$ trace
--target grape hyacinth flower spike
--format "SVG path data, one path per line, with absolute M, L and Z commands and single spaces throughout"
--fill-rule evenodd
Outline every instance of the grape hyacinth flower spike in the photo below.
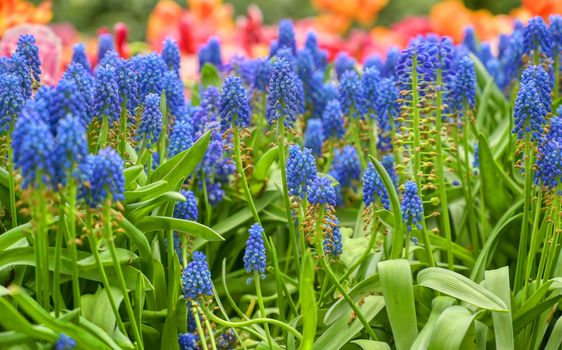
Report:
M 124 162 L 118 153 L 109 146 L 99 151 L 97 155 L 90 154 L 82 162 L 79 167 L 79 175 L 82 182 L 82 187 L 80 191 L 80 198 L 84 199 L 91 208 L 102 206 L 109 200 L 113 203 L 119 201 L 124 200 L 124 189 L 125 185 L 124 170 Z
M 304 137 L 304 145 L 309 149 L 319 158 L 322 154 L 322 145 L 324 140 L 324 136 L 323 125 L 321 119 L 313 118 L 308 120 L 308 121 Z
M 248 95 L 241 79 L 236 76 L 228 76 L 225 81 L 220 99 L 221 132 L 225 132 L 232 127 L 243 128 L 247 128 L 250 123 L 250 109 L 248 101 Z
M 184 297 L 187 299 L 195 299 L 201 297 L 213 296 L 211 274 L 208 266 L 207 259 L 204 253 L 197 251 L 195 251 L 192 256 L 192 261 L 188 263 L 183 272 L 182 279 L 182 285 Z
M 390 210 L 390 205 L 389 196 L 383 182 L 378 173 L 371 162 L 366 170 L 364 174 L 363 180 L 364 184 L 363 189 L 363 199 L 366 207 L 369 207 L 370 205 L 378 200 L 382 204 L 385 209 Z
M 247 273 L 257 272 L 263 280 L 265 278 L 266 264 L 266 251 L 263 238 L 264 230 L 260 224 L 256 223 L 249 228 L 249 237 L 247 241 L 243 260 L 245 269 Z
M 316 172 L 317 172 L 315 159 L 309 148 L 302 148 L 298 145 L 291 145 L 289 148 L 289 155 L 286 168 L 288 190 L 290 195 L 299 198 L 303 198 L 307 193 L 307 188 L 316 177 Z
M 401 206 L 404 221 L 407 227 L 408 231 L 411 231 L 413 226 L 419 230 L 422 230 L 422 226 L 424 211 L 422 202 L 418 194 L 418 189 L 416 183 L 412 181 L 408 181 L 404 184 L 405 188 L 403 195 Z
M 285 58 L 277 58 L 272 66 L 272 72 L 269 85 L 270 86 L 267 100 L 266 113 L 266 117 L 270 125 L 280 119 L 284 119 L 284 123 L 287 127 L 291 128 L 296 120 L 297 110 L 297 87 L 295 81 L 295 76 L 289 63 Z
M 16 54 L 17 54 L 24 58 L 24 59 L 31 70 L 33 79 L 36 82 L 40 82 L 41 68 L 41 61 L 39 55 L 39 49 L 36 44 L 36 41 L 34 36 L 30 34 L 25 34 L 20 36 L 17 43 Z

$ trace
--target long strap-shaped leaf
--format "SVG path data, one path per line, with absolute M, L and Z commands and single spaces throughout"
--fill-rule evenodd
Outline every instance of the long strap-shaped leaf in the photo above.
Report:
M 430 267 L 420 272 L 417 277 L 418 283 L 423 286 L 430 288 L 485 309 L 496 311 L 507 312 L 507 307 L 503 301 L 497 296 L 488 290 L 465 277 L 455 272 L 441 268 L 435 267 Z
M 403 258 L 398 260 L 390 260 L 378 263 L 378 267 L 382 286 L 386 309 L 392 330 L 397 350 L 410 349 L 418 334 L 416 312 L 414 302 L 414 298 L 413 285 L 410 266 L 409 262 Z

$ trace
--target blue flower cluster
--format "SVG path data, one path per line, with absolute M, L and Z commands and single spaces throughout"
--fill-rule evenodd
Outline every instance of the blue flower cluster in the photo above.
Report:
M 343 250 L 343 245 L 342 238 L 339 226 L 339 221 L 336 217 L 335 220 L 331 219 L 327 219 L 324 225 L 323 234 L 324 235 L 323 246 L 324 254 L 325 254 L 333 258 L 337 258 L 342 254 Z
M 524 139 L 526 134 L 531 134 L 534 141 L 539 140 L 543 127 L 546 123 L 546 117 L 551 110 L 552 99 L 550 93 L 550 79 L 547 74 L 541 66 L 529 66 L 523 73 L 520 87 L 515 101 L 514 112 L 514 127 L 512 132 L 516 134 L 519 139 Z
M 221 131 L 225 132 L 233 126 L 244 128 L 248 127 L 250 123 L 250 109 L 248 101 L 248 95 L 241 78 L 234 76 L 230 76 L 225 80 L 220 100 Z
M 116 151 L 109 147 L 102 149 L 97 155 L 89 154 L 79 166 L 79 176 L 82 185 L 80 189 L 79 197 L 85 200 L 88 205 L 93 208 L 104 205 L 108 199 L 114 202 L 123 200 L 125 183 L 124 172 L 124 163 L 122 159 Z
M 189 190 L 183 190 L 183 189 L 179 192 L 186 198 L 186 202 L 177 202 L 174 209 L 174 217 L 180 219 L 193 221 L 197 221 L 198 217 L 198 212 L 197 201 L 193 192 Z
M 221 69 L 223 65 L 222 60 L 221 50 L 220 43 L 219 39 L 215 37 L 211 37 L 205 46 L 201 47 L 198 53 L 199 65 L 200 71 L 206 63 L 213 65 L 219 69 Z
M 304 146 L 309 149 L 317 156 L 321 156 L 322 152 L 322 145 L 325 138 L 323 128 L 323 124 L 321 120 L 316 118 L 308 119 L 307 126 L 305 131 L 304 140 Z
M 160 96 L 156 94 L 150 94 L 145 97 L 143 104 L 143 109 L 142 118 L 137 133 L 137 140 L 145 140 L 149 149 L 152 144 L 157 143 L 162 130 L 162 114 L 160 110 Z
M 363 181 L 364 182 L 363 189 L 363 199 L 367 207 L 379 199 L 385 209 L 390 210 L 390 205 L 389 196 L 387 191 L 382 180 L 373 165 L 370 162 L 364 174 Z
M 289 156 L 287 160 L 286 170 L 287 178 L 287 183 L 289 194 L 294 196 L 303 198 L 306 193 L 308 187 L 316 176 L 317 169 L 315 159 L 310 149 L 301 147 L 297 145 L 291 145 L 289 148 Z
M 264 231 L 263 227 L 260 224 L 256 223 L 249 228 L 249 237 L 247 241 L 243 259 L 246 272 L 250 273 L 254 271 L 258 272 L 263 278 L 265 277 L 266 263 L 266 252 L 263 239 Z
M 407 181 L 404 185 L 405 189 L 403 195 L 401 204 L 401 208 L 404 221 L 407 227 L 410 232 L 413 226 L 420 230 L 422 229 L 422 225 L 424 213 L 423 205 L 418 193 L 418 188 L 415 182 L 411 181 Z
M 69 336 L 63 333 L 61 333 L 55 344 L 55 350 L 73 350 L 76 346 L 77 345 L 76 341 Z
M 310 203 L 314 205 L 316 204 L 324 206 L 336 207 L 336 193 L 332 183 L 331 179 L 325 176 L 317 176 L 311 183 L 308 189 L 308 199 Z
M 196 250 L 192 256 L 192 261 L 188 263 L 183 272 L 182 279 L 182 285 L 184 297 L 187 299 L 193 299 L 204 296 L 213 296 L 212 287 L 212 283 L 211 276 L 205 254 Z

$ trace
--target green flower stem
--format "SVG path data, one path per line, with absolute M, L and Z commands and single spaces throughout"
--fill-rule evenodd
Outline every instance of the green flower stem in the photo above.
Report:
M 291 242 L 295 248 L 294 251 L 297 270 L 300 274 L 301 268 L 301 264 L 297 247 L 297 239 L 294 222 L 291 209 L 290 200 L 288 192 L 286 168 L 285 139 L 285 124 L 284 126 L 285 117 L 279 118 L 277 123 L 278 131 L 278 144 L 280 167 L 282 179 L 284 201 L 287 221 Z
M 294 335 L 296 339 L 300 342 L 302 341 L 302 336 L 297 330 L 285 323 L 274 319 L 266 318 L 256 318 L 245 321 L 233 322 L 226 321 L 218 317 L 211 313 L 208 309 L 204 308 L 203 310 L 206 316 L 212 321 L 224 327 L 234 328 L 238 328 L 250 326 L 256 324 L 270 324 L 281 328 L 290 333 Z
M 436 112 L 435 116 L 436 132 L 436 140 L 435 144 L 436 148 L 436 167 L 438 187 L 441 209 L 441 213 L 440 217 L 441 221 L 441 225 L 445 234 L 447 245 L 447 256 L 448 268 L 452 271 L 454 262 L 452 248 L 452 238 L 448 206 L 448 202 L 444 171 L 444 156 L 442 146 L 442 90 L 438 88 L 436 99 Z M 442 73 L 440 68 L 437 73 L 437 86 L 442 86 Z M 406 247 L 409 247 L 409 242 L 406 242 Z M 467 126 L 463 129 L 467 130 Z M 419 177 L 415 175 L 417 179 Z
M 375 128 L 374 121 L 374 114 L 373 112 L 372 117 L 367 115 L 368 129 L 369 142 L 370 152 L 372 155 L 377 154 L 376 142 L 374 132 Z M 379 134 L 378 136 L 380 140 L 380 137 L 383 135 Z M 382 133 L 382 129 L 378 131 Z M 366 167 L 366 162 L 365 165 Z
M 203 168 L 201 168 L 201 183 L 203 192 L 203 196 L 205 208 L 205 225 L 210 227 L 212 211 L 212 206 L 210 205 L 205 178 L 205 174 Z
M 87 210 L 86 217 L 86 227 L 88 232 L 88 236 L 90 243 L 91 249 L 99 272 L 106 292 L 113 312 L 116 318 L 118 326 L 121 332 L 126 335 L 127 333 L 126 329 L 119 313 L 118 308 L 112 293 L 108 278 L 102 263 L 101 258 L 98 251 L 98 247 L 97 234 L 94 230 L 92 222 L 92 217 L 91 213 Z
M 360 126 L 360 119 L 358 118 L 354 118 L 356 119 L 352 119 L 352 121 L 354 125 L 354 133 L 353 131 L 354 142 L 356 146 L 358 153 L 358 154 L 362 169 L 366 169 L 367 164 L 365 158 L 362 147 L 361 143 L 360 134 L 361 129 Z
M 48 250 L 49 242 L 47 217 L 48 215 L 47 203 L 46 203 L 44 186 L 42 185 L 36 193 L 39 206 L 38 214 L 39 216 L 34 219 L 37 220 L 37 228 L 36 239 L 38 244 L 37 246 L 41 252 L 40 256 L 41 258 L 39 269 L 41 272 L 41 283 L 38 287 L 44 290 L 41 294 L 43 297 L 42 301 L 44 309 L 49 310 L 50 298 L 50 287 L 49 264 Z
M 392 148 L 394 159 L 394 164 L 402 164 L 402 155 L 399 149 L 398 144 L 398 140 L 396 130 L 396 126 L 394 118 L 394 117 L 389 111 L 388 116 L 388 118 L 390 122 L 391 128 L 391 138 L 393 146 Z M 398 171 L 399 183 L 405 182 L 404 181 L 403 171 Z
M 540 276 L 537 272 L 537 279 L 542 275 L 543 283 L 550 279 L 551 272 L 555 265 L 558 261 L 558 257 L 560 253 L 559 241 L 560 239 L 560 219 L 561 205 L 562 199 L 560 195 L 556 195 L 555 206 L 555 210 L 553 214 L 555 217 L 553 226 L 552 235 L 548 241 L 550 243 L 548 249 L 547 254 L 544 254 L 544 247 L 543 250 L 543 255 L 546 255 L 545 262 L 545 271 Z M 541 255 L 541 262 L 543 260 Z
M 65 224 L 63 219 L 64 215 L 64 202 L 61 201 L 60 208 L 59 206 L 60 218 L 58 224 L 58 232 L 56 233 L 55 244 L 55 264 L 53 276 L 53 284 L 52 289 L 54 304 L 55 317 L 59 317 L 62 309 L 62 305 L 60 289 L 60 274 L 62 259 L 62 249 L 63 233 L 67 229 L 63 227 Z
M 335 140 L 331 139 L 330 139 L 326 142 L 328 143 L 329 151 L 328 157 L 326 159 L 323 170 L 324 170 L 324 173 L 328 173 L 330 169 L 333 162 L 334 157 L 335 145 Z
M 127 109 L 126 104 L 127 106 L 127 99 L 125 96 L 125 99 L 121 105 L 121 113 L 119 122 L 120 130 L 119 128 L 120 133 L 119 144 L 119 151 L 123 159 L 126 159 L 126 152 L 127 136 L 128 138 L 127 131 L 127 117 L 128 119 Z
M 429 234 L 426 224 L 425 217 L 422 221 L 422 237 L 426 254 L 426 256 L 428 260 L 428 265 L 432 267 L 436 266 L 431 247 L 430 243 Z M 406 246 L 409 246 L 409 242 L 406 242 Z
M 123 295 L 125 306 L 133 331 L 133 335 L 140 349 L 143 349 L 143 342 L 139 327 L 137 325 L 136 318 L 133 310 L 131 301 L 126 286 L 124 277 L 118 257 L 114 241 L 111 219 L 111 201 L 108 199 L 103 207 L 103 223 L 105 239 L 111 255 L 116 273 L 119 286 Z
M 526 266 L 526 255 L 529 238 L 529 213 L 531 209 L 531 203 L 532 181 L 533 175 L 532 170 L 533 158 L 533 146 L 531 140 L 531 133 L 526 133 L 524 144 L 525 149 L 524 153 L 525 167 L 524 200 L 523 217 L 522 222 L 521 233 L 518 251 L 516 271 L 514 285 L 514 291 L 516 292 L 520 290 L 524 282 L 524 269 Z
M 234 125 L 233 129 L 234 143 L 234 154 L 236 167 L 241 179 L 242 187 L 245 196 L 253 216 L 255 222 L 261 224 L 261 222 L 256 208 L 248 185 L 244 169 L 241 158 L 241 149 L 240 132 L 238 127 Z
M 465 187 L 465 193 L 467 194 L 467 198 L 466 205 L 468 213 L 469 232 L 470 232 L 472 244 L 475 252 L 478 252 L 480 248 L 480 238 L 482 238 L 478 236 L 478 233 L 474 211 L 472 195 L 471 172 L 471 166 L 469 158 L 469 148 L 468 141 L 470 134 L 469 126 L 470 122 L 469 117 L 466 106 L 464 109 L 463 144 L 464 155 L 466 180 Z M 452 265 L 448 268 L 452 269 Z
M 109 118 L 107 115 L 103 115 L 102 118 L 102 122 L 100 134 L 98 142 L 96 149 L 96 151 L 98 151 L 106 146 L 108 142 L 109 132 Z
M 207 317 L 204 319 L 205 327 L 209 335 L 209 339 L 211 344 L 211 349 L 216 350 L 217 348 L 216 344 L 215 339 L 211 325 Z
M 415 179 L 418 189 L 418 193 L 421 197 L 422 182 L 422 177 L 420 173 L 421 169 L 421 146 L 420 123 L 420 113 L 418 105 L 419 103 L 418 78 L 417 73 L 417 55 L 415 55 L 412 61 L 412 101 L 413 123 L 412 127 L 413 131 L 413 148 L 412 150 L 414 158 L 413 167 L 413 176 Z
M 487 235 L 486 237 L 487 230 L 486 221 L 486 209 L 483 182 L 484 184 L 484 177 L 482 171 L 479 171 L 480 185 L 480 192 L 479 190 L 480 198 L 480 220 L 482 236 L 484 243 L 487 239 Z
M 350 306 L 361 323 L 373 341 L 374 340 L 378 340 L 378 338 L 370 326 L 368 322 L 361 311 L 339 282 L 337 278 L 334 274 L 325 258 L 320 259 L 320 260 L 323 267 L 328 276 L 333 282 L 344 298 Z
M 398 259 L 403 254 L 405 227 L 401 211 L 401 207 L 396 190 L 392 181 L 386 170 L 378 160 L 371 154 L 369 158 L 379 175 L 389 195 L 390 204 L 394 219 L 394 228 L 392 240 L 392 247 L 390 257 L 392 259 Z
M 266 318 L 267 316 L 265 312 L 265 308 L 262 294 L 261 289 L 260 276 L 258 271 L 254 271 L 254 278 L 256 290 L 257 299 L 260 311 L 261 317 Z M 270 332 L 269 327 L 267 323 L 265 323 L 264 328 L 268 344 L 270 348 L 270 349 L 274 349 L 273 342 Z
M 10 212 L 12 228 L 18 227 L 16 200 L 15 191 L 15 177 L 14 170 L 13 153 L 13 149 L 11 143 L 11 136 L 13 129 L 13 121 L 10 125 L 10 129 L 8 135 L 7 141 L 8 147 L 8 178 L 9 194 Z
M 69 176 L 68 199 L 68 229 L 66 230 L 67 236 L 66 238 L 67 242 L 67 246 L 71 263 L 72 285 L 74 305 L 74 308 L 81 308 L 81 298 L 79 280 L 78 264 L 76 238 L 76 213 L 77 183 L 71 176 Z
M 162 116 L 162 128 L 158 142 L 157 151 L 158 149 L 160 162 L 162 165 L 166 161 L 167 157 L 167 143 L 169 132 L 168 130 L 170 125 L 169 116 L 169 110 L 165 93 L 162 92 L 160 102 L 160 109 Z
M 376 215 L 374 215 L 372 220 L 377 220 L 377 223 L 373 222 L 371 229 L 369 242 L 367 247 L 362 254 L 350 267 L 346 269 L 345 273 L 339 278 L 339 282 L 342 283 L 370 256 L 371 256 L 371 252 L 376 242 L 376 233 L 380 227 L 380 223 L 377 219 Z M 320 294 L 319 301 L 322 301 L 325 296 L 333 293 L 335 286 L 331 286 L 324 294 L 322 293 Z
M 205 338 L 205 334 L 200 320 L 199 315 L 197 308 L 198 307 L 196 302 L 193 302 L 192 313 L 194 317 L 196 324 L 197 329 L 201 344 L 203 350 L 208 350 L 208 346 Z
M 527 265 L 525 270 L 524 289 L 525 291 L 522 298 L 523 302 L 525 301 L 528 294 L 528 285 L 531 274 L 535 263 L 537 250 L 539 245 L 542 238 L 538 228 L 539 224 L 540 214 L 542 206 L 542 201 L 543 191 L 539 187 L 538 193 L 538 197 L 535 208 L 533 216 L 533 224 L 531 232 L 531 243 L 527 258 Z M 537 274 L 536 279 L 540 278 Z

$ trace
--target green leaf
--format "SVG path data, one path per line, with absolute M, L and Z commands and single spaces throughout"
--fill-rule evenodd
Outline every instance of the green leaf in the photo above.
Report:
M 111 335 L 114 333 L 117 321 L 116 317 L 113 312 L 107 312 L 112 309 L 106 289 L 99 287 L 95 294 L 87 294 L 81 296 L 81 304 L 83 315 L 83 317 L 89 320 Z M 118 287 L 111 287 L 111 293 L 115 301 L 117 308 L 118 308 L 124 298 Z
M 411 271 L 409 262 L 404 259 L 390 260 L 378 263 L 378 266 L 386 308 L 397 350 L 410 349 L 418 334 L 416 312 L 414 302 L 414 295 Z
M 301 307 L 301 311 L 303 323 L 303 339 L 300 348 L 302 350 L 307 350 L 311 349 L 315 338 L 317 323 L 317 311 L 314 287 L 315 280 L 314 275 L 314 264 L 310 253 L 307 249 L 303 257 L 302 264 L 302 270 L 299 281 L 299 292 Z
M 219 221 L 212 229 L 222 235 L 239 226 L 243 224 L 252 218 L 252 213 L 249 207 L 247 207 L 235 213 L 230 215 L 224 219 Z M 256 200 L 255 201 L 256 211 L 260 212 L 270 204 L 277 198 L 279 197 L 279 193 L 276 191 L 266 191 L 264 195 Z
M 514 342 L 513 327 L 511 311 L 507 312 L 502 312 L 492 311 L 492 316 L 493 320 L 496 345 L 497 349 L 514 349 L 515 345 Z M 485 286 L 502 300 L 510 311 L 511 309 L 510 302 L 511 298 L 510 297 L 509 268 L 506 266 L 496 270 L 486 271 L 485 276 Z
M 9 247 L 25 237 L 26 234 L 30 234 L 32 229 L 32 225 L 30 221 L 28 223 L 20 225 L 5 232 L 0 235 L 0 252 L 4 251 Z
M 166 191 L 167 183 L 168 182 L 161 180 L 154 182 L 142 187 L 138 188 L 134 190 L 124 192 L 125 199 L 123 203 L 129 203 L 137 201 L 137 200 L 151 198 Z
M 146 201 L 130 204 L 125 207 L 126 211 L 125 215 L 133 222 L 136 222 L 142 219 L 146 216 L 150 214 L 153 210 L 163 204 L 168 203 L 174 204 L 177 202 L 185 202 L 186 199 L 181 193 L 173 191 L 168 191 Z
M 374 341 L 370 340 L 361 339 L 359 340 L 354 340 L 350 342 L 354 344 L 355 344 L 362 348 L 364 350 L 391 350 L 390 346 L 386 343 L 378 341 Z
M 143 170 L 143 166 L 139 164 L 140 165 L 134 165 L 129 167 L 124 170 L 125 183 L 125 187 L 126 189 L 130 188 L 133 184 L 133 183 L 141 173 Z
M 204 88 L 206 88 L 210 86 L 214 86 L 218 88 L 222 87 L 222 80 L 220 74 L 218 70 L 213 64 L 205 63 L 202 68 L 200 77 L 201 76 L 200 80 Z
M 562 344 L 562 317 L 559 317 L 554 326 L 548 341 L 545 347 L 545 350 L 556 350 L 560 348 L 560 344 Z
M 151 279 L 153 271 L 152 255 L 149 243 L 144 233 L 135 226 L 125 218 L 118 221 L 119 226 L 123 229 L 131 242 L 138 251 L 142 263 L 143 269 L 146 273 L 148 278 Z
M 347 294 L 354 300 L 357 301 L 363 296 L 370 293 L 382 293 L 383 291 L 381 286 L 379 274 L 375 274 L 363 280 L 354 286 Z M 342 297 L 330 307 L 326 313 L 323 321 L 325 325 L 329 325 L 343 317 L 351 311 L 351 308 L 347 302 Z
M 193 172 L 204 156 L 210 139 L 210 131 L 208 131 L 195 142 L 189 149 L 182 152 L 160 165 L 151 175 L 150 182 L 153 183 L 159 180 L 167 181 L 168 185 L 168 190 L 178 190 L 181 183 Z
M 371 155 L 369 155 L 369 159 L 374 166 L 382 180 L 389 196 L 392 211 L 394 220 L 394 229 L 392 235 L 392 242 L 391 259 L 395 259 L 401 256 L 404 245 L 404 228 L 400 204 L 396 190 L 390 177 L 382 164 Z
M 431 267 L 425 269 L 418 273 L 417 279 L 419 284 L 464 301 L 485 309 L 496 311 L 507 311 L 507 307 L 501 299 L 491 292 L 467 278 L 455 272 L 437 267 Z
M 427 350 L 431 341 L 434 328 L 436 323 L 443 311 L 450 307 L 455 303 L 455 299 L 447 296 L 439 296 L 433 299 L 431 313 L 424 327 L 419 334 L 412 346 L 410 350 Z
M 460 306 L 451 306 L 444 311 L 439 317 L 435 325 L 432 335 L 431 341 L 429 346 L 429 350 L 455 350 L 460 349 L 464 339 L 476 315 L 470 312 L 466 307 Z
M 317 339 L 313 345 L 313 349 L 319 350 L 332 349 L 339 349 L 346 344 L 362 330 L 363 326 L 358 318 L 351 322 L 350 314 L 348 317 L 341 317 L 338 321 L 334 323 Z M 363 304 L 358 306 L 360 310 L 368 322 L 369 322 L 383 309 L 385 304 L 383 296 L 366 296 Z
M 139 230 L 146 232 L 165 230 L 170 230 L 182 233 L 186 233 L 196 237 L 211 241 L 224 241 L 224 238 L 212 229 L 197 222 L 162 216 L 149 216 L 142 220 L 136 225 Z
M 493 214 L 496 218 L 500 217 L 508 208 L 508 204 L 512 202 L 505 188 L 505 179 L 509 178 L 497 164 L 493 157 L 492 153 L 489 147 L 488 142 L 485 136 L 481 133 L 479 140 L 479 153 L 481 177 L 483 178 L 483 188 L 486 207 L 490 209 Z

